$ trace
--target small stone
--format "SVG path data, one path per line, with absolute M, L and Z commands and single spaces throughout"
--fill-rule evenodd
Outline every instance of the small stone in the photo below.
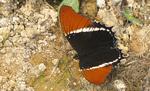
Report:
M 53 21 L 56 22 L 57 22 L 57 14 L 58 16 L 57 12 L 53 11 L 55 10 L 50 10 L 50 13 Z
M 3 40 L 7 39 L 9 36 L 11 28 L 9 27 L 4 27 L 0 28 L 0 36 L 4 37 L 3 38 Z
M 134 7 L 135 5 L 135 0 L 127 0 L 129 8 L 130 7 Z
M 120 80 L 115 80 L 114 82 L 114 86 L 117 90 L 118 91 L 126 91 L 126 86 L 124 82 Z
M 25 90 L 28 91 L 34 91 L 33 87 L 29 87 Z
M 25 91 L 26 89 L 26 85 L 23 81 L 23 83 L 21 83 L 19 87 L 20 87 L 20 91 Z
M 12 22 L 15 23 L 19 22 L 19 17 L 13 17 Z
M 100 8 L 102 8 L 106 6 L 105 1 L 106 0 L 97 0 L 97 6 Z
M 101 20 L 103 21 L 105 25 L 110 26 L 114 26 L 118 25 L 118 20 L 114 12 L 111 12 L 105 9 L 99 9 L 97 16 L 99 19 L 103 19 Z M 120 20 L 120 22 L 121 22 L 121 21 Z
M 45 63 L 41 63 L 38 67 L 40 71 L 44 71 L 46 68 L 47 67 L 43 64 Z
M 52 40 L 56 39 L 56 35 L 52 35 L 51 37 L 50 35 L 50 40 Z
M 125 59 L 121 59 L 120 62 L 120 64 L 125 65 L 126 65 L 128 61 Z
M 78 84 L 75 82 L 73 82 L 73 85 L 76 86 Z
M 8 18 L 1 18 L 0 21 L 0 25 L 1 27 L 5 27 L 9 25 L 10 23 L 8 22 L 10 22 Z
M 59 60 L 57 59 L 53 59 L 55 60 L 52 60 L 53 65 L 56 65 L 57 64 Z

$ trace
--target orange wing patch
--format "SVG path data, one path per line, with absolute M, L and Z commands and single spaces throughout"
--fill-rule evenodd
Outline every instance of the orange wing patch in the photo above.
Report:
M 61 5 L 60 12 L 60 16 L 59 17 L 62 31 L 63 31 L 67 34 L 72 31 L 76 30 L 77 29 L 86 27 L 92 24 L 91 20 L 86 17 L 82 16 L 74 11 L 71 7 L 63 5 L 62 7 Z
M 98 85 L 104 83 L 104 82 L 106 78 L 110 73 L 112 69 L 112 65 L 108 65 L 110 66 L 102 67 L 98 68 L 89 70 L 82 70 L 82 73 L 85 78 L 86 79 L 90 82 Z

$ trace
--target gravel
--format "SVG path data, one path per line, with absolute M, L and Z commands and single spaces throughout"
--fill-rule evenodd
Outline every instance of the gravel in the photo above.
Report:
M 37 2 L 37 0 L 27 0 L 26 3 L 19 8 L 16 8 L 18 4 L 11 4 L 14 3 L 21 2 L 21 0 L 14 2 L 11 0 L 10 1 L 4 0 L 0 0 L 0 4 L 2 4 L 2 6 L 0 6 L 0 14 L 2 14 L 1 18 L 0 19 L 0 66 L 0 90 L 3 91 L 34 91 L 33 87 L 28 86 L 26 83 L 27 75 L 31 74 L 36 76 L 38 77 L 42 71 L 43 72 L 46 68 L 47 67 L 43 64 L 45 63 L 40 63 L 39 65 L 33 66 L 29 61 L 30 56 L 35 53 L 42 50 L 42 47 L 48 44 L 48 40 L 53 40 L 57 37 L 49 31 L 55 24 L 57 20 L 57 14 L 55 10 L 49 5 L 43 2 L 43 6 L 41 2 Z M 43 39 L 37 38 L 37 35 L 43 36 Z M 39 7 L 34 7 L 37 5 L 42 5 Z M 44 36 L 50 36 L 50 38 L 46 37 Z M 37 9 L 37 11 L 33 10 Z

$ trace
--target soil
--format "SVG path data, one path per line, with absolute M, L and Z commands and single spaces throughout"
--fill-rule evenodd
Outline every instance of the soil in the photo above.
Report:
M 150 0 L 124 0 L 128 3 L 126 3 L 121 0 L 98 0 L 100 5 L 96 5 L 96 0 L 80 0 L 80 13 L 94 20 L 100 21 L 108 26 L 113 26 L 113 31 L 116 32 L 116 38 L 118 39 L 118 43 L 117 47 L 120 48 L 126 57 L 118 65 L 114 66 L 113 70 L 109 76 L 104 84 L 99 85 L 95 85 L 86 81 L 80 72 L 79 66 L 78 64 L 79 60 L 75 56 L 77 55 L 68 42 L 62 32 L 59 25 L 58 14 L 58 7 L 62 0 L 0 0 L 0 91 L 150 91 L 150 31 Z M 124 11 L 128 8 L 132 11 L 126 16 L 124 15 L 128 13 Z M 130 20 L 129 16 L 131 14 L 133 15 Z

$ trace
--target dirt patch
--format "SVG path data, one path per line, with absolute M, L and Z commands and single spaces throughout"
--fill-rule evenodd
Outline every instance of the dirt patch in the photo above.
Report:
M 93 19 L 96 19 L 108 26 L 114 26 L 112 31 L 116 32 L 116 37 L 118 40 L 118 47 L 123 50 L 126 55 L 130 55 L 126 59 L 116 66 L 115 66 L 113 71 L 104 84 L 100 85 L 94 85 L 85 80 L 82 76 L 79 70 L 78 61 L 75 57 L 76 53 L 71 47 L 60 29 L 57 14 L 58 6 L 61 1 L 59 0 L 14 0 L 2 0 L 0 3 L 0 68 L 0 90 L 3 91 L 149 91 L 150 89 L 150 71 L 150 61 L 149 48 L 150 44 L 149 31 L 150 27 L 149 10 L 150 12 L 149 6 L 150 2 L 147 0 L 140 1 L 136 0 L 127 0 L 128 4 L 123 7 L 129 7 L 130 7 L 133 15 L 133 19 L 129 19 L 122 14 L 123 11 L 121 7 L 123 8 L 121 0 L 102 0 L 98 3 L 99 7 L 98 10 L 95 0 L 81 0 L 81 13 Z M 144 23 L 141 24 L 134 19 L 137 18 Z

